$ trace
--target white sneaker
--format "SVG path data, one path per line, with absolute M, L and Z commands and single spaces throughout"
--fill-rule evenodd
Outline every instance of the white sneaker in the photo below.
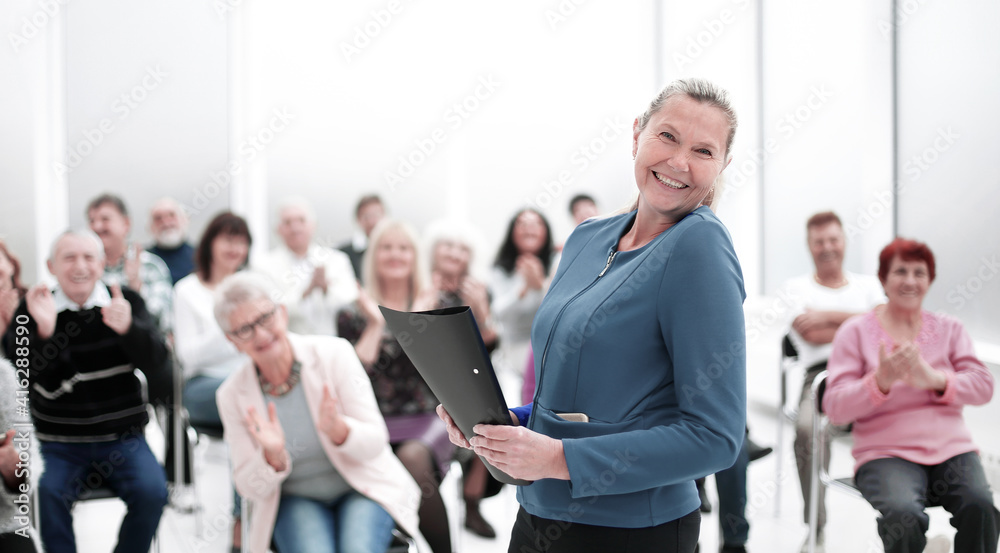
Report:
M 952 540 L 944 535 L 939 535 L 929 539 L 924 550 L 925 553 L 950 553 L 952 546 Z
M 821 530 L 817 532 L 814 553 L 825 553 L 824 534 Z M 809 539 L 808 534 L 800 550 L 800 553 L 809 553 Z

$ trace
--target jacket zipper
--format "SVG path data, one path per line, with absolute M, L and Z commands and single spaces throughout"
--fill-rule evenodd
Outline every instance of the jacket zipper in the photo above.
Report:
M 597 276 L 588 286 L 581 290 L 562 306 L 551 326 L 550 330 L 542 356 L 539 369 L 539 381 L 532 401 L 535 402 L 542 387 L 544 376 L 543 368 L 546 360 L 553 333 L 556 327 L 567 307 L 583 294 L 596 284 L 599 279 L 608 271 L 618 251 L 612 250 L 605 266 Z M 530 417 L 528 428 L 533 430 L 534 417 Z

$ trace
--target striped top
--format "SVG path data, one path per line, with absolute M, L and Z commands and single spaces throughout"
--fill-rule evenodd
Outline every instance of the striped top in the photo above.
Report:
M 122 287 L 123 296 L 132 306 L 132 324 L 125 336 L 120 336 L 102 322 L 101 305 L 92 305 L 89 301 L 80 309 L 62 309 L 57 316 L 55 331 L 48 340 L 38 338 L 36 323 L 32 319 L 25 325 L 28 329 L 30 405 L 37 436 L 40 440 L 71 443 L 113 441 L 128 433 L 139 432 L 148 422 L 146 403 L 138 377 L 133 373 L 136 367 L 144 372 L 164 370 L 167 357 L 166 345 L 140 296 L 132 290 Z M 14 346 L 16 324 L 12 324 L 4 338 L 7 347 Z M 15 316 L 29 315 L 23 300 Z M 106 292 L 103 284 L 98 284 L 102 297 Z

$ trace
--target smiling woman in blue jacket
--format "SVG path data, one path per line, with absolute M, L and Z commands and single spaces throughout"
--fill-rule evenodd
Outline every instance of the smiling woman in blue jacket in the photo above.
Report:
M 638 201 L 629 213 L 584 222 L 570 236 L 552 284 L 535 318 L 531 336 L 536 356 L 536 392 L 532 404 L 512 410 L 517 426 L 478 425 L 470 444 L 451 423 L 450 434 L 455 444 L 468 447 L 511 476 L 535 481 L 517 491 L 521 508 L 512 532 L 509 552 L 658 551 L 691 553 L 696 547 L 700 525 L 699 502 L 694 479 L 731 467 L 742 444 L 745 425 L 745 336 L 742 303 L 745 297 L 742 273 L 728 232 L 709 207 L 719 194 L 720 177 L 729 160 L 737 120 L 725 92 L 704 80 L 676 81 L 663 90 L 634 124 L 633 143 Z

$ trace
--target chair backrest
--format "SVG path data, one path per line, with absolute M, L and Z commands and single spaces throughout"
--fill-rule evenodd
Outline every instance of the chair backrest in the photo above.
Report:
M 783 338 L 782 343 L 782 357 L 787 358 L 798 358 L 798 353 L 797 349 L 791 340 L 789 334 L 785 334 Z
M 825 415 L 823 408 L 823 397 L 825 393 L 826 385 L 827 373 L 824 369 L 821 373 L 816 376 L 812 384 L 815 396 L 815 408 L 816 414 Z

